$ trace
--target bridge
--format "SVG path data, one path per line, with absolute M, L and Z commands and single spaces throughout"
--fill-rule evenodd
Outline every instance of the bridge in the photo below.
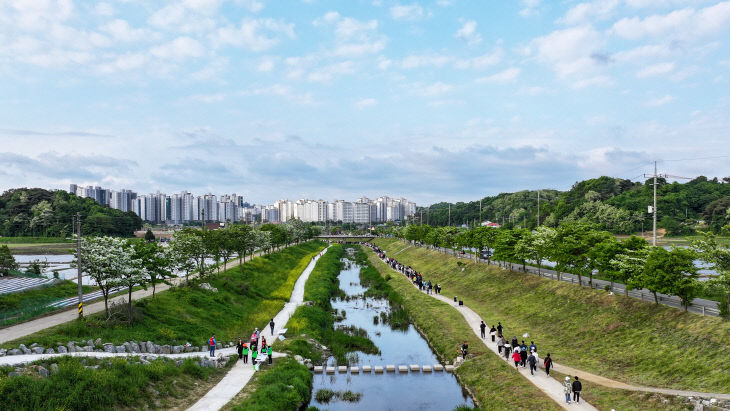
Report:
M 321 235 L 316 237 L 316 238 L 324 240 L 343 242 L 347 243 L 348 242 L 355 242 L 370 241 L 377 237 L 376 235 L 336 235 Z

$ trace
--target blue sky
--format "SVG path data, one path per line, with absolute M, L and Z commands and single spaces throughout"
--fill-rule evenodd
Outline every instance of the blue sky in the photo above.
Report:
M 361 195 L 404 195 L 422 204 L 445 200 L 468 200 L 505 191 L 542 188 L 566 189 L 577 180 L 604 175 L 638 179 L 656 158 L 661 172 L 690 176 L 730 176 L 730 1 L 672 0 L 526 1 L 397 1 L 127 0 L 100 2 L 64 0 L 4 1 L 0 5 L 0 190 L 24 185 L 64 189 L 70 182 L 149 191 L 237 192 L 258 203 L 283 198 L 355 198 Z

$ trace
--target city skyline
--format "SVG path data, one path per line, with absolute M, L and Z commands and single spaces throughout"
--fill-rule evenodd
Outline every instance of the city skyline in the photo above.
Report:
M 350 2 L 319 0 L 276 2 L 258 0 L 104 1 L 48 0 L 0 2 L 0 90 L 0 164 L 0 189 L 26 186 L 65 187 L 74 182 L 155 191 L 235 192 L 270 203 L 282 194 L 292 198 L 349 197 L 388 190 L 426 204 L 442 201 L 466 201 L 503 192 L 545 188 L 567 189 L 576 181 L 604 175 L 637 180 L 659 160 L 660 172 L 684 176 L 730 176 L 728 137 L 730 133 L 730 43 L 730 0 L 603 0 L 556 2 L 537 0 L 501 2 L 355 0 Z
M 307 222 L 337 222 L 362 224 L 382 223 L 390 221 L 400 221 L 416 214 L 416 203 L 400 197 L 381 196 L 374 200 L 363 196 L 354 201 L 335 199 L 331 202 L 322 199 L 316 200 L 304 198 L 292 201 L 285 198 L 276 201 L 272 204 L 262 204 L 250 203 L 235 193 L 218 195 L 210 193 L 197 195 L 187 191 L 170 194 L 158 191 L 147 194 L 142 194 L 130 189 L 117 190 L 91 185 L 85 186 L 71 183 L 67 191 L 79 197 L 90 198 L 103 205 L 125 212 L 133 212 L 145 221 L 154 223 L 179 224 L 204 221 L 219 222 L 252 222 L 256 221 L 277 223 L 297 219 Z

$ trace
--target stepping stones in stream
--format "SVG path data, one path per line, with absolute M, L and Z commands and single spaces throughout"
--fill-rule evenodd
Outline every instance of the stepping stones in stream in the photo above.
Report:
M 434 364 L 433 366 L 433 370 L 439 372 L 444 370 L 444 369 L 443 365 L 439 364 Z

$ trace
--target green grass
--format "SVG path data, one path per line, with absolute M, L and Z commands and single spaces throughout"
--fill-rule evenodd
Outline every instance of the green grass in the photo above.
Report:
M 397 259 L 424 274 L 424 278 L 440 283 L 446 296 L 457 295 L 491 325 L 500 320 L 505 327 L 505 334 L 511 336 L 528 332 L 543 353 L 550 352 L 557 363 L 629 383 L 678 389 L 730 393 L 730 323 L 714 317 L 704 317 L 668 307 L 608 293 L 601 290 L 593 290 L 482 264 L 468 263 L 465 271 L 461 272 L 456 263 L 462 260 L 423 248 L 411 247 L 397 255 Z M 406 246 L 401 240 L 375 240 L 376 244 L 392 255 Z
M 360 351 L 368 353 L 379 353 L 378 349 L 370 339 L 365 336 L 358 334 L 358 330 L 348 333 L 334 329 L 334 314 L 330 301 L 332 297 L 344 295 L 339 287 L 338 275 L 342 267 L 341 259 L 343 255 L 343 248 L 340 244 L 331 246 L 325 255 L 320 258 L 305 285 L 304 300 L 313 302 L 313 305 L 303 305 L 298 308 L 287 323 L 287 334 L 290 338 L 284 342 L 284 349 L 311 359 L 315 364 L 323 361 L 322 354 L 307 339 L 313 339 L 328 348 L 339 364 L 347 364 L 347 352 Z
M 392 278 L 388 273 L 384 278 L 378 270 L 369 263 L 367 254 L 358 246 L 355 258 L 357 262 L 361 267 L 360 272 L 360 278 L 362 286 L 368 288 L 364 294 L 366 297 L 383 298 L 389 299 L 390 309 L 385 317 L 381 312 L 382 319 L 394 329 L 407 329 L 410 324 L 410 319 L 408 313 L 403 306 L 403 297 L 391 287 L 388 281 Z
M 117 409 L 121 407 L 139 408 L 157 403 L 164 407 L 169 400 L 182 398 L 188 395 L 191 386 L 207 380 L 211 375 L 224 373 L 225 369 L 203 368 L 197 365 L 194 359 L 187 359 L 178 367 L 174 361 L 159 359 L 148 365 L 138 364 L 123 358 L 102 359 L 86 358 L 60 357 L 53 360 L 58 366 L 58 371 L 52 372 L 48 378 L 42 378 L 35 372 L 25 373 L 19 376 L 8 377 L 8 373 L 15 370 L 10 367 L 0 367 L 0 396 L 4 409 L 21 410 L 25 409 L 98 410 Z M 50 361 L 39 361 L 32 364 L 43 366 L 50 371 Z M 98 369 L 84 367 L 97 365 Z
M 581 401 L 585 400 L 592 405 L 601 410 L 608 410 L 635 411 L 694 410 L 694 405 L 686 401 L 683 397 L 671 396 L 655 393 L 631 391 L 613 388 L 609 388 L 581 380 L 582 387 L 581 396 Z M 550 374 L 561 381 L 565 378 L 565 375 L 553 370 Z
M 460 383 L 468 389 L 474 399 L 483 409 L 539 410 L 558 410 L 558 406 L 538 389 L 527 381 L 511 367 L 488 350 L 474 333 L 459 312 L 448 305 L 418 291 L 405 276 L 395 273 L 372 253 L 368 252 L 370 263 L 384 277 L 392 275 L 388 283 L 403 299 L 403 304 L 414 324 L 424 336 L 442 362 L 452 362 L 464 341 L 469 344 L 470 353 L 464 364 L 457 368 L 455 373 L 459 379 Z
M 55 342 L 76 341 L 100 338 L 105 342 L 121 343 L 125 341 L 153 341 L 158 344 L 181 344 L 188 342 L 196 346 L 205 345 L 211 334 L 215 333 L 218 341 L 234 341 L 240 336 L 245 337 L 256 327 L 263 328 L 287 302 L 295 281 L 310 261 L 312 256 L 324 248 L 323 242 L 312 241 L 296 246 L 287 248 L 275 253 L 260 257 L 218 275 L 213 275 L 191 281 L 190 286 L 175 287 L 160 293 L 153 298 L 145 298 L 134 303 L 142 319 L 130 325 L 109 324 L 104 321 L 103 313 L 87 317 L 84 321 L 75 321 L 56 326 L 2 345 L 8 347 L 36 342 L 44 346 L 55 346 Z M 200 282 L 208 282 L 218 289 L 217 293 L 198 288 Z
M 67 239 L 62 237 L 0 237 L 0 244 L 44 244 L 67 243 L 71 243 L 75 242 L 71 239 Z
M 67 280 L 63 280 L 62 282 L 40 288 L 14 293 L 0 295 L 0 326 L 5 326 L 21 322 L 48 312 L 59 309 L 46 307 L 46 305 L 55 301 L 75 296 L 79 293 L 77 284 Z M 87 286 L 83 286 L 83 292 L 87 293 L 95 290 L 95 287 Z
M 232 409 L 238 411 L 266 411 L 295 410 L 299 409 L 308 403 L 311 397 L 312 383 L 313 377 L 310 371 L 292 358 L 276 359 L 273 367 L 257 372 L 247 388 L 251 392 L 248 396 Z

